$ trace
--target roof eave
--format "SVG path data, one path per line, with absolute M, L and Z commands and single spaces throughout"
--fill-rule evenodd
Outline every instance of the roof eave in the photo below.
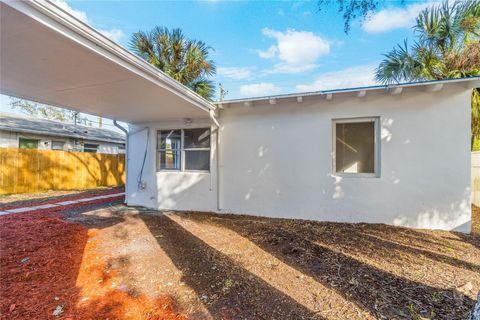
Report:
M 10 6 L 25 14 L 37 20 L 41 20 L 39 13 L 51 19 L 65 28 L 88 41 L 90 45 L 96 52 L 100 48 L 106 51 L 111 55 L 110 58 L 114 57 L 117 63 L 165 89 L 198 107 L 208 112 L 216 109 L 216 106 L 199 95 L 189 88 L 180 83 L 134 54 L 108 38 L 93 28 L 74 17 L 48 0 L 31 0 L 27 1 L 14 1 L 6 3 Z
M 216 106 L 242 103 L 246 103 L 260 101 L 266 101 L 274 99 L 279 99 L 277 100 L 301 97 L 316 96 L 321 96 L 329 94 L 366 91 L 383 90 L 390 90 L 394 88 L 425 86 L 435 84 L 448 84 L 462 82 L 471 82 L 480 84 L 480 77 L 476 76 L 477 77 L 471 77 L 454 79 L 438 80 L 434 80 L 415 82 L 394 84 L 348 88 L 326 90 L 288 94 L 275 95 L 256 97 L 227 100 L 215 102 Z M 470 87 L 477 87 L 474 85 Z

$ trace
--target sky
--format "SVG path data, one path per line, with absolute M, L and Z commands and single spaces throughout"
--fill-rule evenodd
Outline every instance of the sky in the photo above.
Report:
M 226 99 L 362 86 L 374 85 L 374 71 L 385 54 L 406 38 L 413 39 L 414 34 L 412 28 L 415 18 L 422 9 L 433 4 L 434 0 L 420 1 L 386 1 L 367 21 L 354 20 L 349 34 L 344 33 L 343 20 L 333 1 L 319 10 L 317 2 L 269 1 L 95 1 L 53 0 L 62 8 L 127 48 L 132 34 L 138 31 L 148 31 L 157 26 L 182 29 L 187 38 L 201 40 L 212 48 L 211 57 L 216 63 L 217 73 L 213 80 L 221 84 L 228 91 Z M 0 99 L 0 111 L 12 111 L 8 104 L 9 99 L 2 95 Z

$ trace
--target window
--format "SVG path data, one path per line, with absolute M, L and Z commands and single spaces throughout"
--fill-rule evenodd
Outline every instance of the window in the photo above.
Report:
M 158 131 L 157 142 L 158 157 L 157 162 L 157 170 L 181 170 L 181 150 L 182 130 L 164 130 L 164 131 Z
M 64 150 L 64 148 L 65 142 L 63 141 L 52 141 L 51 144 L 51 149 L 54 150 Z
M 84 144 L 84 146 L 83 151 L 85 152 L 89 152 L 96 153 L 98 150 L 99 145 L 97 144 Z
M 202 128 L 200 129 L 188 129 L 162 130 L 157 132 L 157 170 L 196 171 L 209 171 L 210 167 L 210 128 Z
M 19 138 L 19 148 L 26 149 L 38 149 L 38 144 L 39 140 L 35 139 L 33 139 Z
M 189 129 L 187 130 L 183 130 L 184 136 L 185 169 L 186 170 L 199 170 L 208 171 L 210 166 L 210 129 Z
M 334 173 L 347 176 L 378 176 L 379 172 L 379 168 L 378 123 L 378 118 L 363 118 L 359 119 L 333 120 L 334 129 L 334 141 L 333 145 L 334 149 L 334 159 L 333 163 L 334 169 Z

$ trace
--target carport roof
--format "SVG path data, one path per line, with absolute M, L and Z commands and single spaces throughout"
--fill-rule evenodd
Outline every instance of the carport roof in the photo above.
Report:
M 208 117 L 210 111 L 216 107 L 191 90 L 74 17 L 49 1 L 30 0 L 22 1 L 0 2 L 0 43 L 1 51 L 0 92 L 42 103 L 58 106 L 131 123 L 135 123 L 196 117 Z

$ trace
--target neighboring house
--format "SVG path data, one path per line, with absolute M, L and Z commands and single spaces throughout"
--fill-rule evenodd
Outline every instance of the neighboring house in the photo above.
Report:
M 106 153 L 110 154 L 125 153 L 125 135 L 109 130 L 90 127 L 55 121 L 4 113 L 0 113 L 0 147 L 48 150 L 58 150 L 69 151 Z
M 469 232 L 471 228 L 470 172 L 470 111 L 471 88 L 480 86 L 480 77 L 465 79 L 326 91 L 228 101 L 214 105 L 95 30 L 79 21 L 49 1 L 0 1 L 2 52 L 0 91 L 16 96 L 128 122 L 126 202 L 130 205 L 139 205 L 157 209 L 207 211 L 329 221 L 382 223 L 414 227 Z

